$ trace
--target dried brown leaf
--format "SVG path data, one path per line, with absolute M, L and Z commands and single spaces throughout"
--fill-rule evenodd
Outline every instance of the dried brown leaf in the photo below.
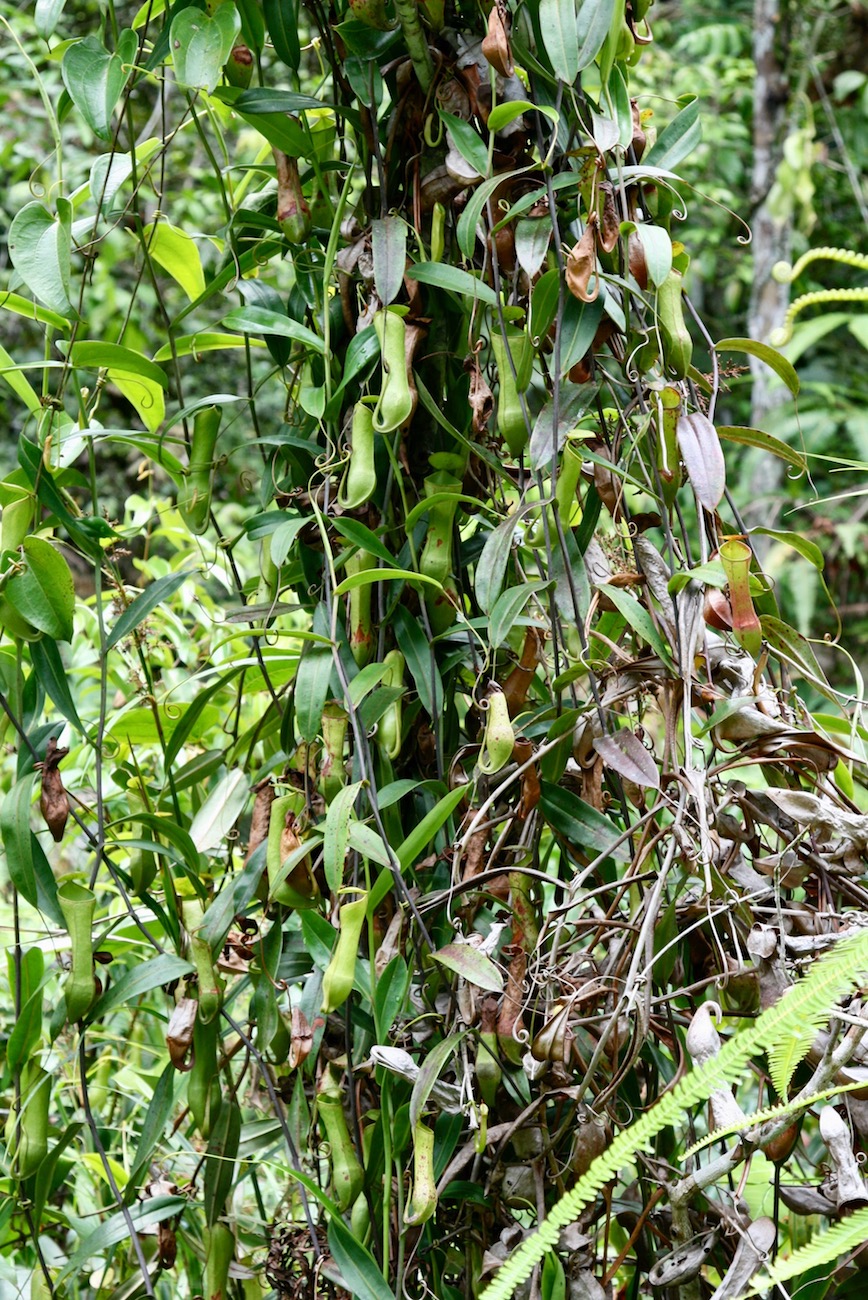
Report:
M 598 244 L 607 253 L 611 252 L 617 244 L 620 232 L 620 224 L 614 198 L 612 183 L 607 181 L 601 184 L 600 189 L 602 193 L 602 210 L 598 233 Z
M 502 2 L 493 5 L 489 15 L 487 36 L 483 39 L 481 48 L 483 55 L 489 64 L 503 77 L 512 77 L 514 70 L 506 19 L 506 7 Z
M 53 736 L 48 743 L 44 762 L 39 765 L 42 773 L 40 807 L 43 818 L 50 831 L 55 842 L 62 840 L 70 810 L 69 799 L 58 769 L 59 762 L 70 752 L 65 748 L 61 749 L 57 747 L 56 741 Z
M 597 218 L 596 213 L 591 213 L 583 234 L 568 256 L 566 267 L 566 282 L 571 293 L 583 302 L 595 302 L 599 292 L 599 278 L 596 272 L 596 236 Z M 590 292 L 588 287 L 592 274 L 594 278 L 594 290 Z
M 193 1033 L 197 1015 L 198 1003 L 196 999 L 180 998 L 172 1013 L 166 1034 L 166 1041 L 172 1066 L 180 1072 L 187 1072 L 192 1068 L 193 1059 L 187 1060 L 187 1056 L 193 1040 Z
M 267 839 L 270 821 L 270 810 L 275 798 L 275 793 L 271 778 L 267 777 L 254 786 L 255 799 L 251 819 L 251 823 L 246 860 L 248 861 L 257 847 Z

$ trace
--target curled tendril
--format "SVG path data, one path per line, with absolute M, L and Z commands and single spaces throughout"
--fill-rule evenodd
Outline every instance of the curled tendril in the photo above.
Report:
M 868 254 L 861 254 L 852 250 L 829 247 L 821 247 L 808 250 L 792 265 L 784 261 L 777 262 L 772 269 L 772 277 L 779 283 L 792 283 L 811 262 L 821 260 L 830 261 L 850 266 L 856 269 L 868 270 Z
M 863 287 L 821 290 L 807 293 L 800 296 L 791 303 L 786 314 L 783 325 L 771 333 L 770 340 L 773 346 L 780 347 L 787 343 L 792 336 L 794 323 L 799 314 L 808 307 L 838 303 L 854 303 L 868 302 L 868 286 Z

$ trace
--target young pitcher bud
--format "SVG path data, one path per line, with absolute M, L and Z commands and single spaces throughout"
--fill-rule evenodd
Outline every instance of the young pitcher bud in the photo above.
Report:
M 311 216 L 309 206 L 303 195 L 298 168 L 298 160 L 275 148 L 273 152 L 276 164 L 278 188 L 277 219 L 289 243 L 294 244 L 302 244 L 308 237 L 311 230 Z
M 233 48 L 223 70 L 227 81 L 230 85 L 243 89 L 250 87 L 253 74 L 254 62 L 253 54 L 246 44 L 240 43 Z

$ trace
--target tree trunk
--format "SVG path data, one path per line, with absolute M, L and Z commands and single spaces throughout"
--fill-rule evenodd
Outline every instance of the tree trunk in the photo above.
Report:
M 780 160 L 789 104 L 788 63 L 788 39 L 783 29 L 781 0 L 755 0 L 753 46 L 756 74 L 753 108 L 752 234 L 753 256 L 753 276 L 747 335 L 765 343 L 773 330 L 782 324 L 789 301 L 789 285 L 779 284 L 770 275 L 775 262 L 789 259 L 792 228 L 791 216 L 782 218 L 771 214 L 768 201 Z M 770 522 L 770 512 L 777 515 L 778 505 L 775 499 L 782 481 L 783 463 L 774 457 L 761 457 L 752 473 L 750 487 L 750 505 L 745 512 L 750 522 Z M 772 387 L 772 374 L 763 362 L 751 357 L 753 380 L 751 424 L 763 429 L 770 412 L 787 397 L 783 386 Z

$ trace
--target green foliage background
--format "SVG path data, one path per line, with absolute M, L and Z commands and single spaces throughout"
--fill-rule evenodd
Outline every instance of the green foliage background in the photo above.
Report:
M 863 498 L 824 499 L 862 486 L 865 437 L 864 319 L 852 299 L 800 317 L 783 351 L 743 338 L 750 285 L 751 40 L 749 8 L 543 0 L 488 11 L 472 5 L 237 3 L 102 7 L 40 1 L 33 12 L 4 7 L 0 217 L 5 233 L 1 310 L 0 820 L 6 875 L 5 1147 L 0 1188 L 0 1286 L 13 1295 L 254 1297 L 522 1294 L 528 1272 L 546 1300 L 613 1289 L 646 1295 L 652 1266 L 711 1232 L 691 1294 L 709 1294 L 733 1266 L 738 1230 L 771 1214 L 779 1254 L 821 1294 L 859 1294 L 820 1225 L 844 1212 L 832 1182 L 808 1216 L 782 1209 L 780 1183 L 818 1183 L 830 1155 L 815 1118 L 863 1078 L 861 1039 L 832 1014 L 860 986 L 864 944 L 813 968 L 811 1021 L 798 1032 L 782 989 L 868 906 L 861 675 Z M 789 118 L 775 201 L 794 215 L 794 257 L 817 245 L 857 249 L 865 199 L 858 14 L 820 6 L 785 13 Z M 755 1144 L 765 1148 L 808 1110 L 801 1137 L 780 1160 L 730 1137 L 717 1159 L 681 1167 L 686 1148 L 721 1123 L 715 1101 L 734 1084 L 745 1112 L 779 1102 Z M 749 353 L 771 366 L 787 395 L 762 431 L 750 428 Z M 745 525 L 753 464 L 772 455 L 787 469 L 762 531 Z M 865 284 L 854 258 L 810 264 L 793 293 Z M 726 1004 L 730 1042 L 694 1048 L 712 994 Z M 571 1230 L 512 1252 L 545 1217 Z M 726 1190 L 734 1169 L 744 1175 L 742 1206 Z M 859 1146 L 859 1101 L 845 1114 Z

